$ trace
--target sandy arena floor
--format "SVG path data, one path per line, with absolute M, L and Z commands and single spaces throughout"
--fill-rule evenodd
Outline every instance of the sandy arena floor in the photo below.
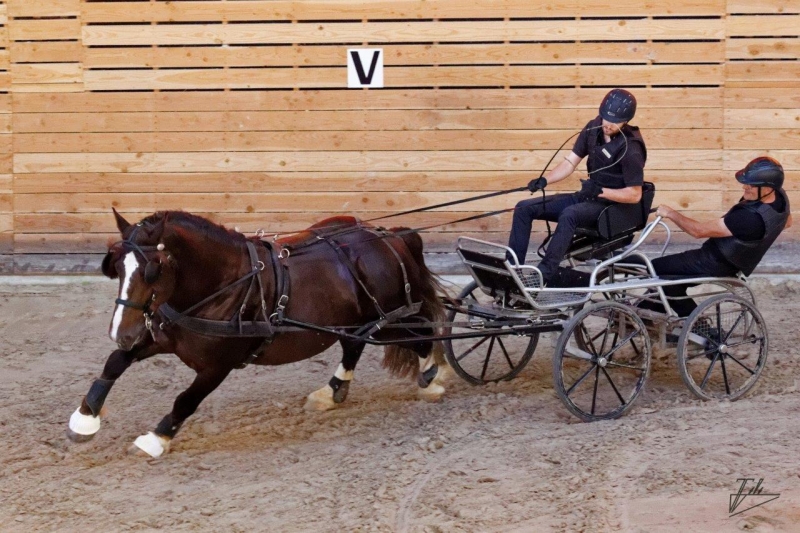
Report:
M 800 395 L 796 392 L 800 367 L 800 282 L 759 279 L 754 281 L 771 336 L 770 361 L 758 387 L 740 402 L 708 403 L 694 399 L 682 384 L 672 355 L 655 360 L 648 387 L 631 413 L 616 421 L 586 424 L 572 417 L 554 395 L 551 379 L 552 341 L 542 339 L 533 362 L 516 380 L 478 389 L 452 377 L 442 403 L 430 404 L 415 400 L 416 384 L 391 378 L 381 369 L 378 349 L 368 349 L 360 363 L 347 401 L 334 412 L 308 413 L 301 409 L 306 395 L 325 384 L 339 363 L 339 349 L 291 366 L 238 370 L 201 405 L 179 434 L 170 453 L 157 461 L 125 454 L 135 437 L 153 428 L 194 375 L 173 356 L 161 356 L 133 366 L 118 382 L 107 400 L 108 415 L 93 442 L 77 445 L 64 438 L 67 422 L 114 346 L 106 333 L 118 284 L 105 280 L 52 285 L 0 285 L 0 531 L 108 531 L 127 530 L 258 531 L 800 531 Z M 779 499 L 729 519 L 728 502 L 741 477 L 763 478 L 764 492 L 780 493 Z

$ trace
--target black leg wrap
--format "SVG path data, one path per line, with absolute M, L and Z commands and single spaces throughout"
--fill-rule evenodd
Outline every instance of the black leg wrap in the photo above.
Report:
M 341 387 L 344 382 L 344 381 L 334 376 L 329 382 L 329 386 L 333 389 L 334 393 Z
M 434 364 L 427 371 L 419 373 L 418 381 L 418 385 L 422 388 L 427 388 L 436 376 L 438 371 L 438 365 Z
M 342 403 L 346 398 L 349 391 L 349 386 L 350 382 L 339 379 L 334 376 L 329 382 L 329 386 L 333 389 L 333 397 L 334 403 Z
M 100 378 L 97 378 L 93 383 L 85 398 L 86 404 L 92 412 L 92 416 L 98 416 L 109 393 L 115 381 L 116 380 L 108 380 Z
M 172 415 L 170 414 L 164 417 L 158 425 L 155 430 L 155 434 L 161 436 L 167 437 L 171 439 L 176 435 L 183 423 L 178 423 L 174 424 L 172 420 Z

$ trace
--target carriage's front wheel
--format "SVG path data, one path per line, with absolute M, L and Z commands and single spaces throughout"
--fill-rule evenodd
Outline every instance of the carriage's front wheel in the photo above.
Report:
M 628 307 L 615 302 L 605 301 L 585 307 L 568 322 L 558 340 L 553 361 L 554 387 L 557 394 L 569 411 L 584 421 L 606 420 L 619 417 L 629 409 L 643 389 L 649 373 L 650 363 L 650 340 L 644 325 L 639 317 Z
M 475 325 L 448 326 L 443 330 L 444 335 L 481 332 L 486 334 L 476 338 L 444 340 L 444 351 L 446 359 L 457 374 L 469 383 L 477 385 L 511 379 L 521 372 L 533 356 L 539 337 L 538 333 L 527 335 L 490 335 L 508 328 L 499 327 L 493 328 L 490 321 L 476 320 L 468 314 L 452 309 L 447 316 L 448 323 L 468 323 L 473 320 Z M 475 304 L 490 306 L 494 300 L 479 288 L 474 280 L 464 288 L 459 295 L 462 309 Z
M 678 341 L 677 358 L 681 377 L 692 393 L 705 400 L 716 399 L 736 400 L 745 394 L 755 385 L 765 366 L 768 352 L 768 335 L 762 316 L 751 302 L 733 294 L 721 294 L 703 301 L 685 321 Z

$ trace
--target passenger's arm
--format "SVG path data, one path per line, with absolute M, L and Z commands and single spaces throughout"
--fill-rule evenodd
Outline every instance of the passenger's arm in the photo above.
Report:
M 603 192 L 598 196 L 601 198 L 620 203 L 637 203 L 641 200 L 642 194 L 642 186 L 630 186 L 625 188 L 617 189 L 603 188 Z
M 583 159 L 573 152 L 570 152 L 562 161 L 545 176 L 545 178 L 549 186 L 566 178 L 572 174 L 579 163 Z
M 708 238 L 731 237 L 732 233 L 725 224 L 724 219 L 720 218 L 709 221 L 702 222 L 685 216 L 668 206 L 663 205 L 658 207 L 657 214 L 672 221 L 681 229 L 693 237 L 699 239 Z

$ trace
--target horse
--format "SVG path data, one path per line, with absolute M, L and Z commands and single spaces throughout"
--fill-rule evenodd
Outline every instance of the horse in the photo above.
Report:
M 373 227 L 353 217 L 341 216 L 323 220 L 305 231 L 271 244 L 258 237 L 248 237 L 185 211 L 161 211 L 132 224 L 113 209 L 121 240 L 110 244 L 101 266 L 103 275 L 119 281 L 119 291 L 109 328 L 109 336 L 119 347 L 110 354 L 101 373 L 70 418 L 67 433 L 73 442 L 89 441 L 99 430 L 105 402 L 114 383 L 132 364 L 159 354 L 174 354 L 197 373 L 192 384 L 176 397 L 172 410 L 153 430 L 136 438 L 130 451 L 155 457 L 165 454 L 185 420 L 194 413 L 204 398 L 217 388 L 233 369 L 251 365 L 282 365 L 310 358 L 339 342 L 344 355 L 329 383 L 308 395 L 305 408 L 309 410 L 329 410 L 344 402 L 367 336 L 385 343 L 383 364 L 395 376 L 417 376 L 419 397 L 433 402 L 444 394 L 443 382 L 448 368 L 439 342 L 435 340 L 436 322 L 444 317 L 440 283 L 424 264 L 422 238 L 400 227 L 387 230 Z M 399 321 L 409 329 L 379 329 L 387 323 Z M 371 326 L 364 336 L 353 334 L 365 325 Z M 309 327 L 281 327 L 288 321 Z

